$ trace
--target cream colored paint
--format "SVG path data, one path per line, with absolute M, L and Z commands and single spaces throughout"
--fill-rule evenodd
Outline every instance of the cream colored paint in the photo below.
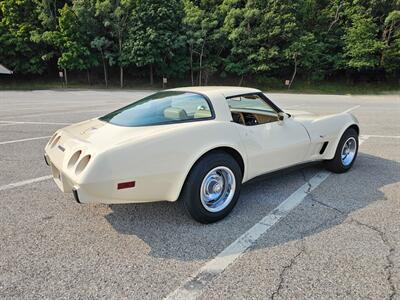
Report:
M 307 113 L 293 112 L 293 116 L 283 121 L 252 126 L 245 126 L 233 122 L 225 97 L 234 95 L 260 91 L 254 89 L 231 87 L 193 87 L 176 89 L 201 93 L 209 98 L 215 111 L 215 119 L 211 120 L 163 125 L 139 127 L 127 127 L 117 126 L 94 119 L 66 127 L 56 132 L 61 138 L 59 142 L 66 151 L 62 152 L 57 145 L 52 147 L 51 143 L 46 146 L 45 153 L 51 162 L 54 175 L 61 171 L 61 179 L 54 179 L 62 191 L 69 192 L 76 188 L 81 201 L 85 203 L 128 203 L 132 202 L 173 201 L 177 200 L 185 180 L 191 168 L 202 155 L 218 147 L 229 147 L 235 149 L 242 156 L 245 166 L 244 181 L 274 170 L 307 161 L 327 159 L 332 157 L 338 141 L 344 130 L 353 124 L 357 124 L 357 120 L 349 113 L 327 116 L 315 116 Z M 72 155 L 78 150 L 82 151 L 81 158 L 89 153 L 92 157 L 86 169 L 79 176 L 75 172 L 76 164 L 68 168 L 68 163 Z M 135 180 L 136 187 L 117 191 L 117 183 Z M 317 154 L 324 141 L 329 141 L 329 145 L 323 156 Z

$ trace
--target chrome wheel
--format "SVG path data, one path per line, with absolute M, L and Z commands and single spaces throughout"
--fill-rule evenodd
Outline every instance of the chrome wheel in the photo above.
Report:
M 353 137 L 349 137 L 344 144 L 341 153 L 341 159 L 342 163 L 344 166 L 348 166 L 351 164 L 355 157 L 357 149 L 357 143 L 355 138 Z
M 235 193 L 236 183 L 235 177 L 233 172 L 228 168 L 223 166 L 219 166 L 211 170 L 204 178 L 201 185 L 200 192 L 200 196 L 201 202 L 203 206 L 207 211 L 212 212 L 219 212 L 228 206 L 232 199 Z

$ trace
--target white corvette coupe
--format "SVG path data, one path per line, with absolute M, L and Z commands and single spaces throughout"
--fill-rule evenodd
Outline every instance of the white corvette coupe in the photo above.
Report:
M 230 212 L 238 200 L 242 183 L 262 174 L 306 162 L 322 161 L 329 170 L 339 173 L 348 171 L 356 159 L 358 148 L 359 125 L 357 119 L 348 112 L 322 116 L 300 111 L 283 111 L 260 91 L 252 88 L 230 87 L 187 87 L 158 92 L 104 116 L 66 127 L 56 132 L 45 147 L 45 161 L 51 168 L 55 182 L 63 192 L 72 192 L 79 203 L 129 203 L 182 200 L 189 214 L 199 222 L 208 223 L 220 220 Z

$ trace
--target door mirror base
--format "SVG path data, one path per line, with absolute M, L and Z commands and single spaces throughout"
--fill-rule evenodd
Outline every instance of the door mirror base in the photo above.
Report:
M 287 117 L 288 119 L 288 115 L 287 114 L 283 112 L 279 112 L 278 115 L 278 120 L 281 124 Z

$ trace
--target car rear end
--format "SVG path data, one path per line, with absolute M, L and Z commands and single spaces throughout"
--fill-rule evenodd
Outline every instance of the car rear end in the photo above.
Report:
M 50 166 L 54 181 L 60 189 L 62 191 L 67 193 L 74 192 L 78 189 L 81 182 L 82 176 L 90 164 L 95 153 L 95 152 L 87 141 L 79 139 L 69 134 L 68 131 L 60 130 L 54 134 L 45 147 L 45 153 L 44 155 L 46 163 Z

